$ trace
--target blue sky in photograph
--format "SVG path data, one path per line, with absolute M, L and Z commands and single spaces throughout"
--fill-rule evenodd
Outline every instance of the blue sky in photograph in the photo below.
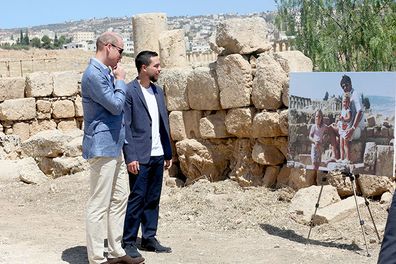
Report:
M 255 12 L 276 11 L 276 6 L 275 1 L 253 0 L 170 0 L 135 1 L 83 0 L 68 0 L 64 1 L 48 0 L 13 0 L 9 1 L 3 1 L 1 4 L 0 29 L 27 27 L 49 24 L 62 23 L 66 21 L 95 18 L 132 16 L 136 14 L 154 12 L 164 12 L 168 16 L 201 15 L 205 15 L 225 13 L 232 13 L 245 14 Z
M 395 97 L 396 85 L 396 73 L 392 72 L 316 72 L 312 73 L 291 73 L 290 75 L 289 94 L 314 99 L 323 99 L 327 90 L 330 95 L 341 95 L 343 92 L 340 85 L 340 81 L 343 75 L 345 74 L 351 77 L 353 88 L 360 93 L 362 93 L 366 96 L 370 95 L 373 96 L 384 96 Z

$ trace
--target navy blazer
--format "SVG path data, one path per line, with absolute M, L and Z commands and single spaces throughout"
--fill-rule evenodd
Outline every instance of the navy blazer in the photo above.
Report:
M 127 84 L 126 98 L 124 108 L 126 132 L 126 138 L 123 150 L 125 161 L 128 164 L 133 161 L 138 161 L 143 164 L 147 164 L 150 158 L 152 146 L 151 117 L 149 113 L 148 107 L 139 83 L 137 79 Z M 151 82 L 151 87 L 155 96 L 159 110 L 160 134 L 161 141 L 164 153 L 164 159 L 169 161 L 172 157 L 169 128 L 169 121 L 165 103 L 163 90 L 158 86 L 152 83 Z
M 82 89 L 82 103 L 84 115 L 84 133 L 82 146 L 83 156 L 86 160 L 95 157 L 118 157 L 121 153 L 122 147 L 125 140 L 125 129 L 123 119 L 123 108 L 125 100 L 126 83 L 122 80 L 117 80 L 114 85 L 113 81 L 109 75 L 109 70 L 105 69 L 96 60 L 91 59 L 89 64 L 83 75 L 81 87 Z

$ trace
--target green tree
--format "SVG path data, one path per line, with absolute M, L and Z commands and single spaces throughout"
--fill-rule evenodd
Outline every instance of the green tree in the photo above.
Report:
M 56 33 L 55 32 L 54 42 L 54 46 L 55 48 L 59 48 L 59 41 Z
M 41 48 L 41 41 L 38 37 L 34 37 L 31 41 L 30 43 L 32 47 L 39 48 Z
M 23 43 L 23 38 L 24 40 L 23 36 L 23 32 L 21 28 L 20 32 L 20 36 L 18 42 L 17 40 L 17 44 L 22 45 Z
M 23 43 L 22 41 L 23 45 L 29 45 L 30 43 L 29 37 L 28 34 L 28 29 L 26 29 L 25 34 L 23 38 Z
M 363 105 L 365 108 L 366 109 L 370 109 L 370 101 L 368 97 L 365 97 L 362 93 L 361 98 L 361 100 Z
M 329 97 L 329 93 L 326 91 L 325 95 L 323 99 L 325 101 L 327 101 Z
M 315 69 L 322 71 L 394 71 L 396 67 L 396 1 L 392 0 L 275 0 L 278 6 L 278 15 L 275 20 L 279 29 L 285 31 L 287 35 L 292 35 L 296 37 L 294 45 L 313 61 Z
M 51 49 L 52 47 L 51 43 L 51 39 L 46 35 L 45 35 L 41 38 L 42 44 L 42 46 L 41 47 L 45 49 Z

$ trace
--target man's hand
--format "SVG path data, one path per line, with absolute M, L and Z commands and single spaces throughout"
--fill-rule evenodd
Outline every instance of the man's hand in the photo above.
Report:
M 137 161 L 132 161 L 131 163 L 127 164 L 127 170 L 133 174 L 138 174 L 139 170 L 139 162 Z
M 126 73 L 123 67 L 118 63 L 116 67 L 113 70 L 114 77 L 118 80 L 125 80 L 126 74 Z
M 172 160 L 165 160 L 165 167 L 164 165 L 165 169 L 169 169 L 170 168 L 172 164 Z
M 354 133 L 355 130 L 352 126 L 351 129 L 350 127 L 346 133 L 345 138 L 345 139 L 349 141 L 352 137 Z

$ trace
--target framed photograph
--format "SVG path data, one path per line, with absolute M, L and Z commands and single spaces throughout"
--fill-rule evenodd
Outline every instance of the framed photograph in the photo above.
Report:
M 394 150 L 395 136 L 395 119 L 396 105 L 395 101 L 396 85 L 396 73 L 388 72 L 312 72 L 308 73 L 291 73 L 289 87 L 289 114 L 288 118 L 289 136 L 288 166 L 315 170 L 328 171 L 338 170 L 382 176 L 394 176 L 395 170 L 395 154 Z

